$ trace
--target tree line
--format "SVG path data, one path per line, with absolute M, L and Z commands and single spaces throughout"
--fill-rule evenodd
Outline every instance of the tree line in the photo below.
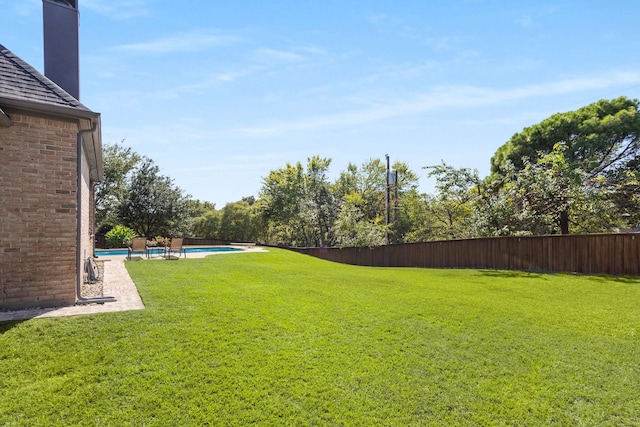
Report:
M 292 246 L 375 246 L 387 243 L 400 243 L 490 236 L 608 232 L 629 229 L 640 225 L 640 114 L 638 101 L 621 97 L 613 100 L 602 100 L 574 111 L 557 114 L 516 134 L 491 157 L 491 175 L 481 178 L 475 169 L 454 167 L 444 162 L 423 167 L 424 174 L 435 181 L 434 194 L 419 193 L 419 175 L 401 160 L 393 163 L 392 187 L 388 187 L 388 166 L 380 159 L 369 159 L 358 165 L 350 163 L 336 179 L 330 180 L 331 159 L 317 156 L 273 170 L 263 178 L 257 197 L 249 196 L 218 209 L 213 204 L 193 199 L 160 173 L 153 161 L 120 144 L 104 147 L 105 180 L 97 187 L 96 221 L 102 233 L 117 225 L 129 227 L 138 235 L 185 235 L 236 241 L 257 241 L 268 244 Z

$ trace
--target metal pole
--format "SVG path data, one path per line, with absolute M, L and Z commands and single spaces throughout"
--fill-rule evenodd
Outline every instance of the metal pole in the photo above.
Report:
M 385 228 L 386 244 L 389 244 L 389 231 L 390 209 L 390 184 L 389 180 L 390 166 L 390 159 L 388 154 L 385 154 L 386 162 L 386 181 L 385 204 L 385 208 L 386 212 L 385 219 L 385 223 L 386 227 Z

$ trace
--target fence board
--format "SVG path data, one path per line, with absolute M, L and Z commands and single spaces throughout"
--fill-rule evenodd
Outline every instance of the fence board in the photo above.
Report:
M 506 237 L 485 238 L 390 245 L 373 248 L 292 248 L 292 250 L 332 261 L 349 264 L 368 266 L 453 268 L 494 269 L 557 272 L 573 272 L 587 274 L 640 275 L 640 233 L 618 233 L 612 234 L 569 235 Z

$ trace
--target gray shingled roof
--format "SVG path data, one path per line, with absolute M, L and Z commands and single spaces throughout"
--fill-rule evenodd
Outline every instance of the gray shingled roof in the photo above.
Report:
M 29 65 L 6 48 L 0 44 L 0 97 L 14 99 L 20 101 L 31 102 L 59 107 L 88 111 L 89 109 L 65 91 L 52 81 Z
M 80 128 L 93 130 L 82 136 L 84 148 L 87 150 L 90 167 L 91 180 L 98 181 L 103 180 L 100 114 L 90 110 L 52 81 L 0 44 L 0 107 L 16 108 L 46 114 L 53 114 L 80 120 Z M 10 117 L 3 112 L 4 126 L 11 126 Z

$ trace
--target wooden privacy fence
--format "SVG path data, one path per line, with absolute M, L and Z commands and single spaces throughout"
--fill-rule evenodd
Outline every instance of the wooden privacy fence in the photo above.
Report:
M 566 235 L 485 238 L 390 245 L 372 248 L 291 248 L 295 251 L 332 261 L 354 265 L 392 267 L 465 268 L 533 271 L 556 272 L 572 272 L 588 274 L 640 275 L 640 233 L 620 233 L 614 234 Z

